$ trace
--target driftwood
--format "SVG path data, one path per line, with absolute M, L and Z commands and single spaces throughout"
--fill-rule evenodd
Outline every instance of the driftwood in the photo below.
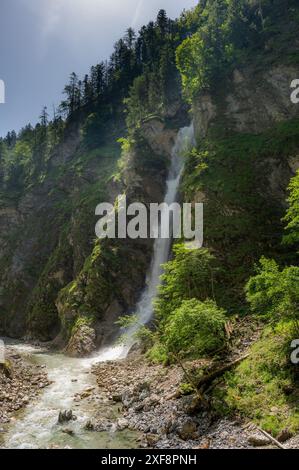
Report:
M 203 376 L 197 383 L 197 389 L 207 388 L 215 379 L 222 375 L 236 366 L 244 360 L 249 357 L 249 354 L 248 354 L 241 357 L 236 360 L 229 363 L 217 369 L 210 373 Z
M 255 428 L 271 441 L 278 447 L 285 450 L 285 448 L 282 444 L 269 434 L 265 431 L 262 429 L 258 427 Z

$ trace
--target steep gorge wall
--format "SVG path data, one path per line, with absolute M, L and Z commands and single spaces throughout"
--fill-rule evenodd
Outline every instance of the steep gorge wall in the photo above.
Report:
M 94 206 L 103 200 L 113 200 L 115 196 L 114 189 L 107 180 L 115 169 L 120 152 L 117 145 L 109 144 L 90 152 L 81 145 L 80 129 L 74 125 L 68 132 L 67 136 L 51 156 L 46 174 L 43 181 L 31 184 L 22 194 L 14 195 L 8 190 L 1 192 L 1 210 L 0 223 L 1 227 L 0 256 L 1 271 L 0 278 L 1 287 L 0 296 L 0 324 L 1 332 L 7 335 L 18 337 L 28 334 L 44 340 L 52 339 L 59 330 L 59 320 L 55 302 L 57 294 L 61 288 L 68 284 L 81 269 L 85 259 L 91 253 L 94 228 Z
M 293 256 L 281 246 L 283 231 L 283 218 L 287 205 L 287 189 L 290 181 L 299 167 L 299 106 L 291 102 L 291 82 L 299 76 L 299 65 L 285 64 L 273 57 L 262 64 L 252 58 L 249 65 L 236 68 L 214 91 L 204 93 L 193 102 L 194 123 L 198 147 L 196 155 L 190 156 L 187 162 L 183 184 L 185 197 L 194 202 L 205 202 L 205 245 L 209 247 L 217 257 L 221 271 L 219 293 L 219 302 L 230 308 L 234 305 L 240 308 L 244 303 L 244 284 L 253 270 L 255 264 L 263 254 L 280 259 L 282 263 Z
M 42 183 L 36 184 L 18 198 L 9 200 L 9 194 L 1 200 L 0 224 L 1 228 L 0 253 L 1 270 L 0 327 L 2 333 L 14 337 L 28 336 L 46 341 L 56 339 L 57 345 L 64 346 L 71 339 L 68 351 L 74 355 L 89 352 L 80 350 L 80 328 L 91 335 L 90 348 L 98 346 L 113 336 L 116 328 L 114 323 L 119 316 L 132 310 L 144 286 L 146 273 L 150 264 L 152 245 L 151 241 L 112 240 L 95 242 L 95 207 L 101 202 L 114 202 L 118 194 L 126 193 L 129 202 L 162 202 L 164 195 L 165 185 L 172 148 L 179 128 L 189 123 L 186 108 L 179 100 L 170 107 L 168 115 L 146 120 L 135 134 L 129 152 L 121 157 L 120 145 L 116 142 L 119 137 L 126 134 L 126 128 L 119 128 L 113 131 L 108 141 L 93 150 L 88 150 L 82 143 L 80 129 L 73 130 L 52 156 L 47 173 Z

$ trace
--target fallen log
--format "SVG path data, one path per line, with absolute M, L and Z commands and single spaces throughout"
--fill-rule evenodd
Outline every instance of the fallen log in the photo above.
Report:
M 198 390 L 202 390 L 202 388 L 206 388 L 217 378 L 222 375 L 236 366 L 244 360 L 249 357 L 250 353 L 245 355 L 225 365 L 202 377 L 197 383 L 197 388 Z

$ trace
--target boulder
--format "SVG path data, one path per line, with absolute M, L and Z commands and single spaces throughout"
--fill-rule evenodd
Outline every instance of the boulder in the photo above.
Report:
M 124 418 L 120 418 L 119 420 L 118 418 L 117 425 L 117 429 L 118 431 L 122 431 L 128 428 L 129 426 L 129 422 L 128 420 Z
M 66 353 L 72 357 L 86 357 L 92 354 L 96 349 L 96 335 L 95 330 L 91 327 L 87 325 L 80 325 L 75 332 L 71 338 L 67 347 Z
M 72 410 L 65 410 L 64 412 L 60 411 L 58 419 L 58 424 L 63 424 L 68 422 L 77 420 L 77 417 L 74 415 Z
M 191 419 L 188 419 L 182 423 L 177 429 L 177 433 L 181 439 L 185 441 L 189 440 L 193 440 L 197 438 L 198 438 L 197 427 L 197 423 Z
M 287 441 L 293 437 L 293 433 L 287 428 L 283 430 L 282 430 L 277 437 L 277 440 L 281 443 L 283 443 Z
M 248 437 L 248 443 L 254 447 L 261 447 L 266 446 L 270 444 L 270 440 L 265 436 L 264 436 L 259 433 L 254 433 Z

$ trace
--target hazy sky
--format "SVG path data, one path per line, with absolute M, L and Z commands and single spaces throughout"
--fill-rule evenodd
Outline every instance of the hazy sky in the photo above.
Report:
M 128 27 L 132 26 L 138 30 L 142 25 L 155 18 L 159 9 L 164 8 L 170 17 L 176 18 L 185 7 L 187 9 L 197 4 L 198 0 L 0 0 L 0 79 L 4 80 L 6 87 L 6 104 L 0 104 L 0 135 L 4 135 L 9 130 L 14 129 L 18 130 L 28 122 L 35 123 L 44 104 L 50 108 L 61 100 L 61 93 L 70 73 L 74 71 L 82 76 L 89 71 L 90 66 L 108 57 L 112 51 L 114 42 L 120 38 Z

